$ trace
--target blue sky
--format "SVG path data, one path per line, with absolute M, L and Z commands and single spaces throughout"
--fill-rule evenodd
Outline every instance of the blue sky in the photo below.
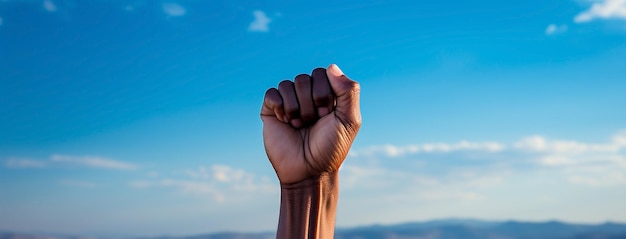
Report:
M 229 230 L 250 231 L 274 231 L 277 220 L 279 194 L 277 181 L 263 150 L 259 112 L 264 91 L 278 82 L 336 62 L 347 75 L 361 83 L 363 127 L 341 171 L 341 193 L 337 224 L 343 226 L 414 221 L 456 217 L 496 220 L 559 220 L 595 223 L 610 221 L 626 222 L 626 98 L 626 0 L 494 1 L 245 1 L 0 0 L 0 230 L 50 232 L 89 235 L 185 235 Z

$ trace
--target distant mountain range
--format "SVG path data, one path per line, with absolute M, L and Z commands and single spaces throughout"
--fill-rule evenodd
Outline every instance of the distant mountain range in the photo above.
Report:
M 545 222 L 520 222 L 514 221 L 496 222 L 476 220 L 455 220 L 440 220 L 424 222 L 398 224 L 394 225 L 378 225 L 341 229 L 336 230 L 335 239 L 626 239 L 626 224 L 613 223 L 595 224 L 572 224 L 555 221 Z M 274 239 L 274 233 L 215 233 L 203 235 L 176 237 L 166 236 L 162 237 L 140 238 L 134 239 Z M 74 236 L 66 236 L 20 233 L 0 232 L 0 239 L 107 239 L 101 238 Z

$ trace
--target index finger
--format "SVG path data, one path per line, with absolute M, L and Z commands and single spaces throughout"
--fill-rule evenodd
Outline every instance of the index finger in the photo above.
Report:
M 266 91 L 264 98 L 263 105 L 261 111 L 261 117 L 268 116 L 275 116 L 279 121 L 286 122 L 286 117 L 283 108 L 283 103 L 282 98 L 279 92 L 276 88 L 271 88 Z
M 312 94 L 313 100 L 317 109 L 317 113 L 320 118 L 332 112 L 334 104 L 334 97 L 333 92 L 328 79 L 325 68 L 317 68 L 313 70 L 311 75 L 312 81 Z

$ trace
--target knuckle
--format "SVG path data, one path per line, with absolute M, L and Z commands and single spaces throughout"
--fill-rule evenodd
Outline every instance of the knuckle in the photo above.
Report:
M 310 82 L 310 76 L 307 74 L 299 74 L 301 75 L 297 75 L 294 80 L 294 84 L 297 85 L 309 84 Z
M 347 119 L 343 122 L 343 124 L 347 131 L 352 133 L 352 134 L 356 135 L 360 128 L 362 124 L 362 120 L 360 116 L 360 114 L 358 117 L 354 117 L 354 118 L 351 117 Z
M 296 118 L 300 117 L 300 113 L 298 108 L 296 107 L 285 107 L 285 113 L 288 117 L 292 118 Z
M 324 74 L 325 76 L 326 72 L 326 69 L 324 68 L 319 67 L 321 68 L 316 68 L 312 71 L 312 75 L 320 74 Z
M 316 104 L 321 105 L 327 104 L 331 101 L 332 97 L 332 95 L 313 95 L 313 99 Z
M 284 89 L 288 87 L 291 87 L 293 84 L 294 83 L 289 80 L 284 80 L 280 82 L 278 86 L 280 90 L 281 89 Z
M 275 88 L 270 88 L 266 90 L 265 94 L 265 98 L 267 98 L 272 97 L 273 93 L 274 95 L 276 90 Z
M 310 79 L 308 75 L 299 75 L 299 76 L 295 78 L 294 83 L 295 88 L 300 90 L 309 89 L 310 89 L 311 85 L 311 83 Z
M 280 101 L 274 98 L 266 98 L 266 100 L 265 101 L 267 106 L 273 109 L 274 108 L 282 107 L 282 101 Z
M 282 105 L 282 99 L 277 89 L 273 88 L 271 88 L 266 91 L 264 99 L 266 104 L 271 107 L 280 106 Z
M 349 81 L 345 83 L 349 88 L 352 91 L 356 92 L 360 92 L 360 84 L 358 82 L 350 80 L 351 81 Z

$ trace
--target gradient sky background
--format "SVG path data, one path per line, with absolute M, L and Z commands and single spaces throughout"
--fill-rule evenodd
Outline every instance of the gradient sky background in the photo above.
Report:
M 563 221 L 590 223 L 610 221 L 626 222 L 626 85 L 626 0 L 429 1 L 389 0 L 330 1 L 62 0 L 0 0 L 0 230 L 27 232 L 35 231 L 71 234 L 145 236 L 169 234 L 184 235 L 221 231 L 274 231 L 277 221 L 279 194 L 277 181 L 263 150 L 259 112 L 264 91 L 284 80 L 336 62 L 349 77 L 361 82 L 363 127 L 341 171 L 341 195 L 337 222 L 340 227 L 458 217 L 492 220 Z

